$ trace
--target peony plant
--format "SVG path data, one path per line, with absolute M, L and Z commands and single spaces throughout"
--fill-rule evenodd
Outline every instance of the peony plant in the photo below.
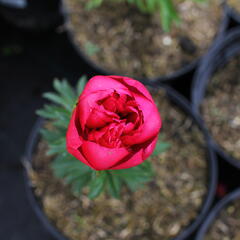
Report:
M 71 185 L 72 191 L 76 194 L 80 194 L 83 188 L 88 187 L 89 192 L 88 196 L 92 199 L 98 196 L 102 192 L 106 190 L 112 197 L 119 198 L 122 186 L 127 186 L 130 190 L 134 191 L 147 182 L 151 181 L 154 175 L 154 172 L 151 166 L 151 162 L 145 160 L 153 153 L 158 154 L 166 150 L 170 144 L 158 141 L 158 137 L 161 126 L 161 119 L 157 108 L 148 90 L 139 82 L 130 78 L 118 76 L 95 76 L 86 83 L 86 77 L 81 77 L 75 90 L 65 81 L 55 80 L 53 85 L 57 93 L 45 93 L 43 96 L 52 102 L 46 105 L 41 109 L 37 111 L 37 114 L 46 119 L 50 124 L 45 124 L 41 131 L 42 136 L 48 144 L 49 148 L 48 155 L 54 155 L 54 159 L 52 163 L 52 169 L 56 177 L 64 179 L 66 183 Z
M 164 31 L 169 31 L 172 24 L 174 23 L 178 23 L 180 20 L 179 16 L 176 9 L 176 4 L 177 4 L 182 1 L 178 0 L 114 0 L 117 2 L 126 2 L 130 4 L 135 5 L 142 13 L 147 14 L 152 14 L 158 12 L 160 15 L 161 22 L 163 27 Z M 86 8 L 89 9 L 95 8 L 100 6 L 105 0 L 88 0 L 86 4 Z M 200 2 L 204 2 L 207 0 L 192 0 L 190 1 Z

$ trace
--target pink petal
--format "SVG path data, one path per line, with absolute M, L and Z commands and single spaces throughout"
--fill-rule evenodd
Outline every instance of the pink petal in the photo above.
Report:
M 129 158 L 125 158 L 127 159 L 123 162 L 119 164 L 117 164 L 113 167 L 111 168 L 112 170 L 123 169 L 130 168 L 136 166 L 140 164 L 144 161 L 143 156 L 143 149 L 140 149 L 139 151 L 132 155 L 133 154 L 129 154 Z
M 118 162 L 129 154 L 129 152 L 124 148 L 109 148 L 101 146 L 93 142 L 88 141 L 84 141 L 84 142 L 81 148 L 83 153 L 85 157 L 95 170 L 105 170 L 109 169 Z
M 122 82 L 117 79 L 115 79 L 110 76 L 95 76 L 89 80 L 84 89 L 81 96 L 86 96 L 90 94 L 91 93 L 104 90 L 104 91 L 111 90 L 111 91 L 116 90 L 124 89 L 127 90 L 127 87 L 122 84 Z
M 106 91 L 108 90 L 104 91 L 94 92 L 87 95 L 81 95 L 78 102 L 77 108 L 78 116 L 82 129 L 84 130 L 87 120 L 89 117 L 89 116 L 94 108 L 99 108 L 99 106 L 97 103 L 98 100 L 102 99 L 112 93 L 112 91 Z
M 156 145 L 158 138 L 158 136 L 156 136 L 146 147 L 139 150 L 139 151 L 132 155 L 129 155 L 129 158 L 126 158 L 124 162 L 117 164 L 113 167 L 111 169 L 115 170 L 119 169 L 123 169 L 130 168 L 136 166 L 140 164 L 150 156 L 154 149 Z
M 125 77 L 123 77 L 123 81 L 129 86 L 133 87 L 138 90 L 139 93 L 150 100 L 152 102 L 154 102 L 151 95 L 150 94 L 146 87 L 140 82 L 131 78 Z M 116 77 L 118 76 L 114 76 L 112 77 Z
M 113 122 L 113 116 L 109 116 L 111 115 L 106 113 L 108 112 L 104 111 L 100 111 L 100 105 L 97 109 L 93 109 L 90 114 L 87 120 L 86 125 L 87 127 L 92 128 L 101 128 L 108 124 L 109 123 Z
M 156 136 L 148 146 L 144 149 L 143 150 L 143 157 L 144 161 L 146 159 L 151 155 L 155 148 L 158 140 L 158 136 Z
M 78 150 L 83 143 L 83 140 L 81 136 L 79 136 L 79 133 L 76 126 L 76 120 L 77 122 L 76 115 L 76 108 L 75 108 L 72 115 L 68 128 L 66 136 L 66 145 L 67 151 L 79 160 L 85 164 L 91 167 L 91 166 L 89 163 L 79 151 L 80 150 Z
M 152 103 L 151 102 L 141 98 L 142 97 L 138 97 L 138 99 L 137 99 L 143 114 L 144 123 L 140 126 L 138 130 L 137 130 L 131 135 L 129 135 L 123 136 L 121 140 L 122 140 L 123 144 L 130 145 L 141 144 L 154 137 L 159 133 L 161 126 L 161 122 L 160 115 L 156 106 Z

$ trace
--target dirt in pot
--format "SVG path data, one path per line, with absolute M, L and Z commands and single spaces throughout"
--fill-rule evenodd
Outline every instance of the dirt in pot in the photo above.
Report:
M 210 80 L 207 87 L 207 91 L 206 96 L 203 103 L 201 107 L 204 119 L 213 137 L 220 146 L 235 158 L 240 160 L 240 104 L 239 106 L 240 98 L 240 55 L 231 60 L 225 67 L 221 67 L 213 76 Z
M 108 71 L 121 75 L 128 75 L 136 78 L 141 77 L 153 78 L 170 74 L 193 62 L 205 53 L 216 35 L 221 21 L 222 11 L 220 0 L 212 0 L 205 3 L 197 3 L 193 1 L 187 0 L 176 3 L 181 20 L 180 24 L 172 27 L 170 32 L 164 32 L 161 25 L 159 14 L 151 15 L 143 14 L 136 8 L 126 3 L 121 2 L 105 1 L 99 8 L 86 11 L 86 0 L 65 0 L 67 6 L 69 10 L 69 21 L 67 26 L 72 33 L 75 44 L 95 63 Z
M 207 192 L 208 170 L 203 138 L 202 134 L 198 128 L 192 123 L 192 120 L 170 103 L 165 96 L 165 92 L 161 90 L 155 96 L 163 121 L 163 127 L 160 135 L 171 145 L 166 152 L 158 156 L 150 157 L 148 161 L 151 161 L 156 174 L 153 180 L 141 189 L 133 193 L 126 189 L 123 189 L 120 200 L 114 199 L 104 194 L 93 200 L 89 200 L 87 196 L 87 189 L 84 189 L 84 193 L 80 196 L 75 196 L 70 192 L 70 187 L 61 180 L 55 178 L 50 167 L 52 158 L 46 156 L 47 144 L 41 140 L 38 144 L 37 150 L 33 160 L 33 169 L 30 173 L 30 177 L 35 189 L 35 194 L 40 197 L 44 212 L 57 228 L 66 235 L 69 239 L 74 240 L 86 239 L 93 240 L 105 239 L 112 240 L 120 239 L 131 240 L 138 239 L 145 240 L 167 240 L 175 237 L 196 218 L 200 210 Z
M 240 13 L 240 4 L 239 0 L 227 0 L 227 3 L 228 5 L 239 13 Z
M 240 238 L 240 199 L 237 199 L 222 210 L 215 220 L 204 238 L 204 240 L 218 240 L 222 239 L 227 240 L 239 240 Z

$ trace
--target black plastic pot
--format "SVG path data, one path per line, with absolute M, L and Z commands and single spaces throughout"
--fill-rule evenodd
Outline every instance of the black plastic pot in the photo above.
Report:
M 16 26 L 27 30 L 36 31 L 40 31 L 44 30 L 53 29 L 63 24 L 64 22 L 61 5 L 61 0 L 0 0 L 0 15 L 7 21 Z
M 199 114 L 200 110 L 200 106 L 204 98 L 206 91 L 207 85 L 217 68 L 221 67 L 226 64 L 229 60 L 240 53 L 240 28 L 234 28 L 227 34 L 225 38 L 220 41 L 210 50 L 201 63 L 194 77 L 192 88 L 192 94 L 191 98 L 192 102 L 192 107 L 193 111 Z M 212 145 L 213 143 L 214 148 L 220 156 L 234 166 L 240 169 L 240 161 L 236 160 L 224 151 L 214 140 L 210 135 L 209 130 L 206 129 L 211 139 Z
M 235 10 L 232 8 L 226 3 L 225 4 L 225 11 L 228 17 L 229 19 L 230 17 L 230 22 L 232 19 L 232 27 L 237 26 L 239 26 L 240 24 L 240 13 Z
M 150 78 L 143 78 L 137 79 L 148 84 L 151 82 L 159 82 L 170 86 L 176 89 L 189 99 L 190 93 L 189 95 L 192 78 L 201 60 L 201 57 L 192 62 L 175 71 L 175 72 L 168 75 L 162 76 L 157 76 L 154 78 L 148 79 Z M 86 62 L 90 67 L 95 75 L 117 75 L 113 72 L 111 72 L 104 68 L 99 66 L 94 62 L 82 51 L 80 47 L 76 45 L 73 34 L 70 29 L 67 29 L 68 37 L 69 40 L 79 57 L 79 64 L 82 61 Z M 218 41 L 224 37 L 224 33 L 227 31 L 229 24 L 229 19 L 225 11 L 223 11 L 223 17 L 216 37 L 213 41 L 210 47 L 215 45 Z M 62 0 L 63 4 L 63 10 L 65 17 L 65 21 L 68 22 L 68 11 L 64 3 L 64 0 Z
M 194 240 L 203 240 L 206 233 L 210 227 L 211 225 L 217 217 L 221 210 L 225 207 L 231 202 L 235 200 L 240 198 L 240 188 L 238 189 L 224 197 L 212 210 L 205 221 L 204 222 L 204 223 L 199 230 L 196 236 L 196 239 Z
M 218 175 L 218 168 L 215 154 L 207 138 L 207 134 L 204 132 L 201 121 L 196 114 L 193 114 L 188 101 L 174 91 L 170 88 L 166 88 L 169 97 L 171 101 L 177 105 L 182 110 L 188 114 L 192 118 L 194 123 L 202 130 L 205 138 L 206 144 L 207 159 L 208 167 L 208 190 L 205 197 L 204 202 L 199 212 L 199 214 L 193 222 L 179 234 L 180 235 L 173 240 L 182 240 L 189 239 L 203 221 L 212 205 L 216 191 L 216 187 Z M 29 178 L 28 179 L 27 167 L 24 171 L 24 176 L 26 189 L 26 193 L 29 200 L 31 206 L 35 212 L 38 217 L 46 228 L 56 239 L 61 240 L 67 240 L 49 221 L 45 215 L 42 210 L 39 202 L 34 194 L 31 182 Z M 41 118 L 34 126 L 28 141 L 25 154 L 26 164 L 24 165 L 28 166 L 31 165 L 32 158 L 39 138 L 39 130 L 42 124 L 43 120 Z M 160 87 L 156 85 L 152 85 L 152 87 Z

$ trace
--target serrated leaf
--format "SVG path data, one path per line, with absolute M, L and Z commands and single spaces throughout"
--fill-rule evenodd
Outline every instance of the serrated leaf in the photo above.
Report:
M 88 0 L 88 1 L 85 7 L 86 7 L 87 10 L 91 10 L 91 9 L 99 7 L 102 3 L 103 0 Z
M 146 3 L 147 7 L 149 13 L 153 13 L 156 9 L 156 1 L 154 0 L 147 0 L 147 5 Z
M 135 167 L 127 169 L 119 170 L 117 170 L 116 174 L 122 179 L 132 191 L 136 191 L 139 188 L 145 183 L 151 181 L 153 178 L 154 174 L 151 167 L 151 164 L 144 163 L 147 161 Z M 145 164 L 142 166 L 140 165 Z
M 45 106 L 41 109 L 36 111 L 37 114 L 42 117 L 48 119 L 60 119 L 69 122 L 71 116 L 69 112 L 61 107 L 53 105 L 51 105 L 47 104 L 49 105 L 43 105 Z
M 88 184 L 91 180 L 91 173 L 87 173 L 83 175 L 82 174 L 81 178 L 78 179 L 72 183 L 72 190 L 74 193 L 79 195 L 84 187 L 88 185 Z
M 84 47 L 86 52 L 88 56 L 92 56 L 96 54 L 96 53 L 100 51 L 100 49 L 97 45 L 93 43 L 88 41 L 88 42 L 85 43 Z
M 119 199 L 120 197 L 120 192 L 122 184 L 122 182 L 119 176 L 115 174 L 114 175 L 114 171 L 107 171 L 107 176 L 108 190 L 110 195 L 115 198 Z
M 156 156 L 166 151 L 171 145 L 169 143 L 165 142 L 158 141 L 155 148 L 153 154 L 151 155 Z
M 48 144 L 49 146 L 49 150 L 47 151 L 47 155 L 60 154 L 66 151 L 66 142 L 65 138 L 61 138 L 57 140 L 52 143 L 49 142 Z
M 65 134 L 69 123 L 70 122 L 62 119 L 57 119 L 59 120 L 56 120 L 52 123 L 54 127 L 57 127 L 59 129 L 65 130 Z
M 87 81 L 87 77 L 86 76 L 82 76 L 78 81 L 76 89 L 77 89 L 77 95 L 79 96 L 82 92 L 85 86 Z
M 80 194 L 82 190 L 83 186 L 84 187 L 91 181 L 92 171 L 89 167 L 78 160 L 69 154 L 68 153 L 64 153 L 59 155 L 54 160 L 51 165 L 54 175 L 59 178 L 63 178 L 66 183 L 71 185 L 71 187 L 72 191 L 76 194 Z
M 56 157 L 52 163 L 52 168 L 57 177 L 64 177 L 68 175 L 75 174 L 84 174 L 88 172 L 92 172 L 92 171 L 88 166 L 84 164 L 80 161 L 75 158 L 71 155 L 66 152 L 65 154 L 59 154 L 57 158 Z
M 65 99 L 66 102 L 68 102 L 68 104 L 72 106 L 74 105 L 76 100 L 76 96 L 74 91 L 72 87 L 70 85 L 66 80 L 60 81 L 57 79 L 55 79 L 53 83 L 53 85 L 55 89 L 60 95 L 61 97 Z
M 104 189 L 106 181 L 106 173 L 103 171 L 101 171 L 100 175 L 93 177 L 93 178 L 89 185 L 89 192 L 88 197 L 91 199 L 93 199 L 97 197 Z
M 168 0 L 164 1 L 159 1 L 160 7 L 160 13 L 161 21 L 163 28 L 164 31 L 168 32 L 170 29 L 172 23 L 175 22 L 179 22 L 179 17 L 177 12 L 172 2 L 172 0 Z
M 73 107 L 74 106 L 70 105 L 69 104 L 66 100 L 55 93 L 47 92 L 48 93 L 44 93 L 43 96 L 45 98 L 63 107 L 70 112 L 72 111 Z
M 58 140 L 62 138 L 65 139 L 65 134 L 57 129 L 53 131 L 52 129 L 52 131 L 45 129 L 40 129 L 40 133 L 45 140 L 50 143 L 54 143 Z

